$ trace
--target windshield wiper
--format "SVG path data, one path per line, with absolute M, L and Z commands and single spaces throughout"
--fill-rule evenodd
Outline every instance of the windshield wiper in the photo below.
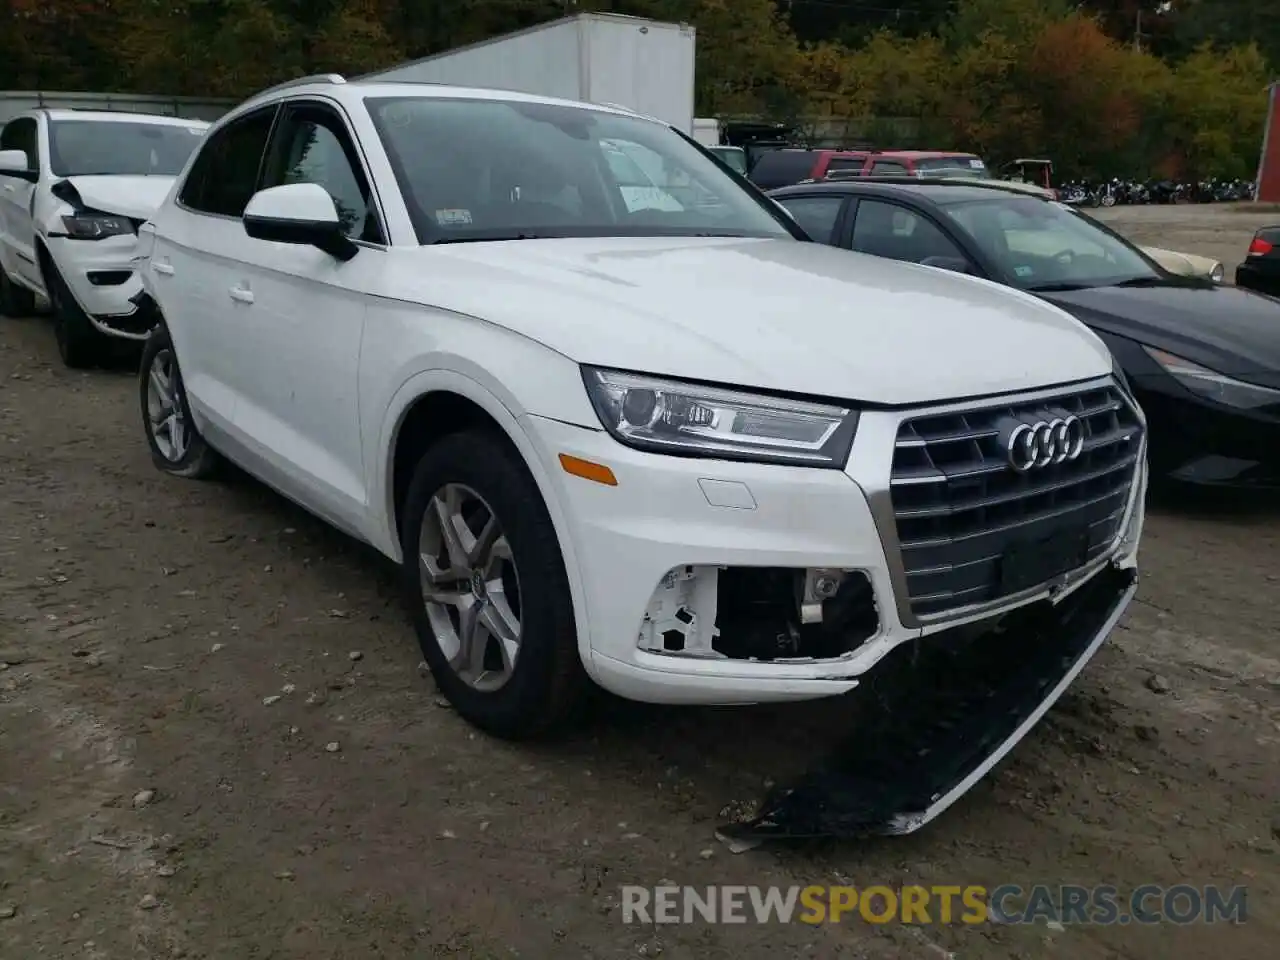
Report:
M 1094 285 L 1075 282 L 1056 282 L 1029 286 L 1024 288 L 1027 292 L 1067 292 L 1087 289 L 1091 289 Z
M 1174 282 L 1167 278 L 1156 276 L 1138 276 L 1112 284 L 1109 286 L 1120 287 L 1149 287 L 1173 285 Z
M 541 239 L 551 239 L 551 236 L 529 233 L 484 233 L 486 234 L 442 237 L 432 241 L 432 245 L 476 242 L 496 242 Z

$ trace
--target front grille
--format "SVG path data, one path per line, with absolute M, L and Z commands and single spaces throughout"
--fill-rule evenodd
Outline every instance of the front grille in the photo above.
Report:
M 1142 428 L 1134 408 L 1114 385 L 1053 396 L 908 419 L 899 427 L 894 454 L 891 496 L 911 612 L 918 616 L 936 615 L 957 608 L 994 601 L 1027 587 L 1004 564 L 1021 562 L 1009 550 L 1036 550 L 1035 543 L 1059 536 L 1078 535 L 1082 550 L 1076 568 L 1103 554 L 1119 533 L 1140 457 Z M 1073 413 L 1085 425 L 1081 454 L 1073 461 L 1020 473 L 1011 468 L 1005 443 L 1010 423 L 1047 420 Z

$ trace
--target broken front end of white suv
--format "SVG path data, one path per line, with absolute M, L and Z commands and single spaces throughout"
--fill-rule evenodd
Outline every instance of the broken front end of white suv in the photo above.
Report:
M 593 627 L 630 639 L 630 649 L 593 644 L 594 673 L 615 692 L 647 701 L 748 703 L 847 693 L 851 734 L 821 770 L 769 798 L 758 820 L 728 828 L 740 838 L 914 831 L 944 810 L 998 763 L 1054 703 L 1109 635 L 1134 594 L 1146 480 L 1144 418 L 1122 381 L 1109 377 L 1057 388 L 904 409 L 825 410 L 809 401 L 791 405 L 831 428 L 811 430 L 815 465 L 826 442 L 846 428 L 854 433 L 841 469 L 795 471 L 682 457 L 646 458 L 641 486 L 614 444 L 609 460 L 621 480 L 606 492 L 574 491 L 585 552 L 629 559 L 629 566 L 650 568 L 678 542 L 689 561 L 669 566 L 648 591 L 638 629 L 620 629 L 637 604 L 639 585 L 618 583 L 615 564 L 598 574 L 587 568 Z M 695 386 L 645 392 L 644 378 L 588 370 L 587 379 L 609 433 L 624 423 L 698 416 L 722 418 L 733 393 Z M 760 433 L 776 430 L 789 402 L 777 399 L 762 417 Z M 607 452 L 581 434 L 569 452 L 587 462 Z M 562 450 L 575 436 L 567 429 L 556 440 Z M 666 411 L 639 410 L 656 399 Z

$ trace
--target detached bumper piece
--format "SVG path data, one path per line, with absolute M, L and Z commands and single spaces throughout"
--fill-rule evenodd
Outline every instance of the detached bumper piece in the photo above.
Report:
M 136 336 L 146 335 L 160 322 L 161 316 L 158 306 L 152 297 L 145 291 L 140 291 L 129 299 L 136 308 L 133 313 L 122 316 L 94 318 L 104 324 L 127 335 Z
M 1029 731 L 1069 685 L 1107 637 L 1137 589 L 1137 571 L 1108 567 L 1055 608 L 1045 601 L 990 621 L 954 628 L 899 647 L 863 679 L 863 685 L 851 694 L 854 731 L 820 768 L 768 796 L 756 820 L 723 826 L 718 833 L 732 845 L 749 846 L 764 840 L 904 834 L 914 832 L 945 810 L 996 765 Z

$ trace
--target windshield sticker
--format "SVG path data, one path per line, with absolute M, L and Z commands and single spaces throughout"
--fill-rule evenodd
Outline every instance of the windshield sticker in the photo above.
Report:
M 466 209 L 442 209 L 435 211 L 434 215 L 438 225 L 445 226 L 469 225 L 474 222 L 470 211 Z
M 974 169 L 985 169 L 985 162 L 977 158 L 971 158 L 969 162 L 970 167 Z
M 1026 266 L 1015 266 L 1014 269 L 1015 274 L 1020 278 L 1024 278 L 1032 276 L 1034 272 L 1033 268 Z

